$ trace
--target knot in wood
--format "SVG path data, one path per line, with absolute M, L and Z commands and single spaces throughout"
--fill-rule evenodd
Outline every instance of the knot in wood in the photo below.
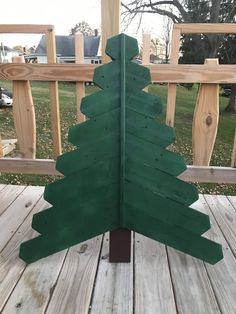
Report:
M 208 115 L 206 119 L 206 125 L 209 126 L 212 124 L 212 119 L 211 115 Z

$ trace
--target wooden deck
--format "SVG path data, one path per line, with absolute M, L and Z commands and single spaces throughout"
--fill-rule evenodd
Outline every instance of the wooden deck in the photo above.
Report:
M 18 258 L 19 245 L 24 240 L 34 237 L 36 233 L 32 230 L 30 225 L 33 214 L 47 207 L 47 203 L 43 199 L 43 187 L 8 186 L 0 185 L 0 312 L 5 314 L 20 313 L 34 314 L 39 313 L 91 314 L 118 313 L 125 314 L 132 313 L 163 314 L 181 313 L 214 314 L 219 313 L 236 314 L 236 197 L 201 195 L 199 201 L 194 204 L 195 208 L 210 215 L 212 228 L 206 235 L 222 244 L 224 249 L 224 259 L 214 266 L 205 263 L 137 234 L 134 234 L 132 264 L 108 264 L 108 235 L 102 235 L 35 263 L 28 266 Z

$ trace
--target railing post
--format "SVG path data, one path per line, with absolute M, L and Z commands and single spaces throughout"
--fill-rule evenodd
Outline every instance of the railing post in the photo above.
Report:
M 194 113 L 193 122 L 192 136 L 193 158 L 193 165 L 204 166 L 209 166 L 216 137 L 218 127 L 219 115 L 219 84 L 201 84 L 198 92 L 196 104 Z M 205 62 L 206 65 L 214 65 L 218 64 L 218 59 L 206 59 Z
M 49 82 L 50 99 L 51 117 L 52 134 L 53 140 L 53 156 L 55 160 L 60 154 L 61 156 L 61 138 L 60 123 L 59 104 L 58 83 L 57 81 L 56 81 Z M 47 56 L 47 62 L 50 63 L 56 63 L 56 51 L 55 32 L 53 26 L 52 28 L 47 30 L 46 33 Z
M 176 84 L 171 83 L 169 84 L 168 85 L 167 105 L 166 114 L 166 124 L 173 127 L 174 125 L 175 108 L 176 102 L 176 95 L 177 89 Z M 171 64 L 173 65 L 178 64 L 179 54 L 180 36 L 181 34 L 180 29 L 175 29 L 174 25 L 173 27 L 172 34 L 171 46 L 170 63 Z
M 150 46 L 151 38 L 150 34 L 143 34 L 142 41 L 142 63 L 143 65 L 147 65 L 150 64 Z M 144 91 L 148 92 L 148 87 L 147 85 L 144 89 Z
M 233 148 L 231 162 L 231 167 L 236 168 L 236 130 L 235 133 Z
M 21 158 L 36 158 L 36 129 L 35 112 L 31 90 L 29 81 L 13 81 L 13 112 L 14 122 L 17 138 L 19 150 L 19 154 Z M 19 57 L 14 57 L 13 60 L 14 63 L 24 63 L 24 57 L 23 56 Z
M 75 62 L 76 64 L 80 64 L 84 63 L 84 38 L 83 34 L 78 32 L 78 33 L 75 34 Z M 80 123 L 85 121 L 85 116 L 81 113 L 80 108 L 82 98 L 85 96 L 85 89 L 84 82 L 76 82 L 76 92 L 77 112 L 77 122 Z

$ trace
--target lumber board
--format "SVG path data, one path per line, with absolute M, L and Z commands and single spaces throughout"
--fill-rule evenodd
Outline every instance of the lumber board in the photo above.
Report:
M 14 97 L 13 102 L 13 112 L 14 124 L 16 132 L 18 145 L 18 153 L 20 157 L 25 158 L 35 158 L 36 154 L 36 125 L 35 112 L 31 88 L 29 81 L 13 81 L 13 93 Z M 14 57 L 12 62 L 20 63 L 24 63 L 24 56 Z
M 198 313 L 212 314 L 221 313 L 219 308 L 212 288 L 206 271 L 203 262 L 175 250 L 171 248 L 168 248 L 168 255 L 172 281 L 174 288 L 176 305 L 178 313 L 187 313 L 200 314 Z
M 232 205 L 233 205 L 233 206 L 236 211 L 236 196 L 227 196 L 227 197 Z
M 4 157 L 5 156 L 15 149 L 16 147 L 16 145 L 15 145 L 17 141 L 17 139 L 13 139 L 3 140 L 0 139 L 0 157 Z
M 218 224 L 228 243 L 236 257 L 235 245 L 236 241 L 236 224 L 235 209 L 227 198 L 226 196 L 220 195 L 222 196 L 214 195 L 206 195 L 204 196 L 214 216 L 218 223 Z
M 236 33 L 236 25 L 232 23 L 177 23 L 179 24 L 174 24 L 174 29 L 176 29 L 180 30 L 181 34 L 187 34 L 185 33 L 192 34 L 198 34 L 205 33 L 203 34 L 218 33 L 228 33 L 232 34 Z
M 0 283 L 1 281 L 0 290 L 0 311 L 2 311 L 4 305 L 8 299 L 13 290 L 22 274 L 25 269 L 26 265 L 18 256 L 19 252 L 19 247 L 21 242 L 29 239 L 37 233 L 31 229 L 31 223 L 33 214 L 46 208 L 47 204 L 41 197 L 23 223 L 15 233 L 11 239 L 4 248 L 1 253 L 0 264 Z
M 47 32 L 47 31 L 51 31 L 55 28 L 54 27 L 53 25 L 46 25 L 28 24 L 1 24 L 0 27 L 0 33 L 18 33 L 39 34 L 43 34 Z
M 58 175 L 62 175 L 55 168 L 55 161 L 48 159 L 39 159 L 31 160 L 33 159 L 10 158 L 2 158 L 0 161 L 0 172 L 5 173 L 18 173 L 37 174 Z M 236 169 L 229 167 L 212 167 L 196 166 L 187 166 L 187 170 L 178 177 L 182 180 L 192 182 L 197 182 L 220 183 L 229 183 L 236 184 Z
M 207 233 L 207 237 L 214 241 L 222 244 L 224 257 L 222 260 L 213 266 L 211 265 L 205 264 L 205 266 L 220 308 L 222 313 L 235 313 L 236 311 L 235 294 L 236 296 L 236 262 L 235 257 L 228 244 L 222 232 L 224 231 L 220 225 L 220 221 L 216 220 L 214 216 L 214 207 L 212 207 L 213 202 L 208 202 L 210 199 L 206 202 L 205 196 L 200 195 L 200 199 L 201 205 L 197 207 L 200 211 L 209 215 L 212 223 L 211 229 Z
M 84 37 L 82 33 L 76 33 L 75 36 L 75 62 L 76 64 L 80 64 L 84 63 Z M 82 114 L 80 109 L 81 105 L 82 98 L 85 96 L 85 87 L 84 82 L 76 82 L 76 93 L 77 113 L 77 122 L 79 122 L 80 123 L 85 121 L 85 116 Z
M 42 194 L 43 192 L 41 187 L 36 187 L 30 186 L 25 188 L 17 199 L 17 202 L 13 202 L 1 216 L 0 225 L 1 234 L 0 241 L 0 251 L 3 249 L 8 240 L 10 240 L 14 233 L 18 228 L 19 226 L 25 219 L 33 208 L 36 202 Z
M 215 142 L 217 132 L 218 128 L 219 114 L 219 85 L 213 84 L 200 84 L 197 96 L 193 119 L 192 130 L 192 137 L 193 159 L 193 165 L 205 166 L 209 166 Z M 204 64 L 218 64 L 218 59 L 206 59 Z
M 105 54 L 105 52 L 107 41 L 110 37 L 117 35 L 120 33 L 120 28 L 121 22 L 120 24 L 121 10 L 121 1 L 119 0 L 112 0 L 114 1 L 106 0 L 102 0 L 101 3 L 101 20 L 102 28 L 101 26 L 102 32 L 102 63 L 104 64 L 112 60 L 110 58 L 109 56 Z
M 45 81 L 76 81 L 80 82 L 93 81 L 93 72 L 99 65 L 73 64 L 23 64 L 10 63 L 8 64 L 0 64 L 0 80 L 22 80 Z M 201 65 L 158 64 L 154 65 L 145 65 L 150 70 L 152 82 L 161 83 L 212 83 L 216 84 L 231 83 L 236 83 L 236 65 Z
M 59 99 L 58 84 L 57 80 L 54 80 L 49 82 L 50 105 L 51 116 L 51 124 L 53 143 L 53 155 L 54 159 L 62 153 L 61 142 L 60 118 L 59 107 Z M 55 64 L 56 62 L 56 46 L 55 33 L 54 29 L 50 30 L 46 30 L 46 38 L 47 58 L 47 62 L 50 64 Z
M 0 190 L 0 217 L 7 209 L 17 198 L 23 191 L 25 188 L 25 186 L 20 186 L 8 185 L 2 190 Z
M 167 314 L 171 313 L 172 314 L 177 313 L 175 303 L 173 290 L 168 263 L 165 246 L 135 232 L 134 241 L 134 248 L 135 252 L 134 263 L 134 299 L 135 304 L 134 306 L 136 314 L 141 314 L 145 313 L 154 314 L 158 313 Z
M 0 184 L 0 191 L 3 192 L 1 191 L 7 187 L 7 185 L 5 184 Z
M 94 284 L 96 272 L 98 265 L 99 254 L 101 248 L 102 236 L 99 236 L 70 248 L 59 276 L 57 285 L 56 285 L 51 299 L 46 312 L 47 314 L 54 313 L 61 314 L 88 313 L 89 311 L 90 302 Z
M 10 297 L 8 300 L 6 305 L 1 314 L 13 313 L 17 310 L 23 313 L 32 313 L 32 308 L 34 314 L 39 314 L 43 313 L 46 309 L 50 296 L 50 292 L 52 293 L 54 287 L 57 281 L 58 276 L 65 258 L 66 251 L 62 251 L 47 258 L 27 266 Z
M 131 263 L 109 263 L 108 257 L 109 251 L 109 236 L 107 232 L 104 237 L 104 238 L 100 260 L 95 284 L 95 288 L 93 298 L 91 304 L 91 314 L 104 314 L 113 313 L 122 314 L 124 313 L 129 314 L 133 313 L 133 255 L 131 251 Z
M 174 125 L 175 110 L 176 100 L 177 86 L 171 82 L 170 83 L 172 84 L 168 84 L 167 104 L 166 111 L 166 124 L 173 127 Z M 180 30 L 173 27 L 172 34 L 171 42 L 170 63 L 172 65 L 177 65 L 178 63 L 179 56 L 180 36 Z
M 233 146 L 231 161 L 231 167 L 232 167 L 236 168 L 236 131 L 235 129 L 235 134 Z

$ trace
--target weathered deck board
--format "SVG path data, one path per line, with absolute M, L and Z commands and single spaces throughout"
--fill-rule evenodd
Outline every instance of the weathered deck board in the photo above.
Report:
M 0 215 L 12 204 L 19 195 L 25 188 L 25 186 L 13 186 L 10 185 L 6 186 L 1 190 L 0 191 Z
M 220 197 L 216 196 L 211 197 L 211 199 L 200 196 L 200 198 L 202 205 L 198 207 L 198 210 L 208 214 L 210 217 L 212 223 L 212 227 L 206 234 L 208 238 L 222 244 L 224 256 L 224 259 L 219 262 L 213 266 L 205 263 L 205 266 L 215 294 L 220 308 L 222 313 L 228 314 L 229 313 L 236 313 L 236 298 L 235 300 L 236 292 L 236 260 L 218 225 L 220 221 L 216 221 L 212 213 L 216 207 L 210 207 L 213 203 L 217 202 L 214 200 Z M 225 207 L 221 207 L 222 212 Z M 219 198 L 224 198 L 224 195 Z
M 178 313 L 189 313 L 214 314 L 221 313 L 213 290 L 207 273 L 203 262 L 197 259 L 177 251 L 169 247 L 167 250 L 169 258 L 169 262 L 173 284 L 175 293 L 175 297 Z M 198 209 L 202 206 L 200 201 L 198 201 L 191 206 L 192 207 Z
M 19 196 L 16 201 L 12 203 L 7 209 L 1 216 L 0 223 L 1 236 L 0 239 L 0 252 L 21 224 L 25 219 L 32 209 L 38 199 L 42 195 L 43 191 L 42 187 L 26 187 Z
M 134 235 L 132 262 L 128 264 L 112 264 L 108 262 L 108 252 L 109 242 L 108 235 L 96 237 L 90 240 L 27 266 L 18 256 L 20 243 L 35 236 L 36 232 L 31 229 L 32 215 L 48 206 L 42 197 L 43 187 L 23 187 L 0 185 L 0 231 L 0 312 L 4 314 L 13 313 L 33 314 L 69 313 L 73 314 L 126 313 L 149 314 L 156 313 L 160 314 L 191 313 L 223 313 L 227 314 L 236 313 L 236 253 L 235 249 L 236 237 L 236 196 L 200 196 L 200 200 L 194 204 L 195 208 L 209 215 L 213 226 L 204 236 L 221 243 L 224 250 L 224 259 L 213 266 L 174 250 L 138 234 Z
M 172 286 L 165 246 L 139 234 L 135 234 L 134 249 L 135 252 L 134 257 L 135 290 L 135 313 L 140 314 L 146 313 L 151 314 L 161 313 L 166 314 L 172 314 L 176 313 L 176 309 Z
M 103 245 L 98 270 L 97 276 L 95 284 L 95 289 L 91 305 L 91 314 L 106 314 L 110 313 L 123 314 L 128 314 L 133 313 L 133 254 L 131 254 L 131 263 L 108 263 L 109 237 L 107 233 L 104 237 Z
M 66 259 L 61 271 L 58 281 L 52 294 L 52 297 L 46 312 L 49 314 L 53 313 L 62 314 L 87 313 L 89 310 L 90 302 L 93 290 L 93 285 L 95 278 L 101 245 L 102 236 L 100 236 L 70 248 Z
M 19 247 L 21 242 L 31 238 L 36 234 L 31 228 L 32 215 L 37 212 L 45 208 L 45 201 L 41 198 L 40 200 L 36 199 L 36 204 L 33 209 L 24 222 L 3 249 L 0 253 L 0 313 L 3 307 L 19 279 L 26 266 L 24 262 L 18 257 L 19 251 Z

